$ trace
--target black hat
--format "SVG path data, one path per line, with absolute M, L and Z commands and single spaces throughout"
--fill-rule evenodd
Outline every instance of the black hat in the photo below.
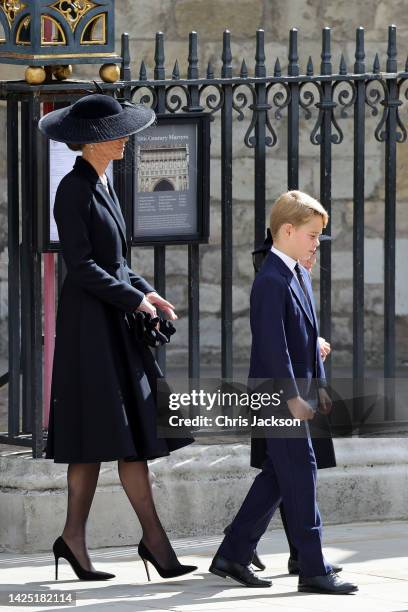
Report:
M 262 245 L 256 248 L 252 253 L 252 257 L 253 265 L 255 272 L 258 272 L 267 254 L 270 250 L 272 246 L 273 242 L 271 232 L 269 226 L 267 229 L 267 234 L 265 239 Z
M 74 144 L 88 144 L 119 139 L 143 130 L 151 125 L 154 121 L 156 116 L 153 110 L 141 104 L 133 104 L 127 101 L 121 103 L 109 95 L 96 93 L 82 97 L 70 106 L 55 110 L 45 115 L 40 119 L 38 127 L 47 137 L 57 141 Z
M 252 253 L 254 255 L 261 253 L 266 253 L 271 249 L 273 242 L 271 232 L 269 226 L 267 229 L 266 237 L 262 245 L 256 248 Z

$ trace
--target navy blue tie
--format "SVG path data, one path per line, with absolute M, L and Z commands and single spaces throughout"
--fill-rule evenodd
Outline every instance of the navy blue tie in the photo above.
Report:
M 299 283 L 308 302 L 308 303 L 310 307 L 310 298 L 304 280 L 302 272 L 298 263 L 297 262 L 294 268 L 296 272 Z

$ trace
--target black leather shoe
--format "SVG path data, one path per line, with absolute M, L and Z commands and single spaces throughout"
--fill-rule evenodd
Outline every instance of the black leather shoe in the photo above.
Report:
M 329 594 L 347 594 L 358 591 L 358 586 L 341 580 L 334 571 L 330 571 L 327 575 L 310 577 L 305 577 L 299 576 L 298 591 L 303 592 Z
M 294 557 L 289 557 L 288 564 L 288 573 L 292 575 L 299 575 L 300 570 L 298 560 L 293 558 Z M 341 572 L 343 568 L 340 566 L 333 563 L 330 563 L 334 572 L 337 573 Z
M 214 558 L 209 569 L 210 572 L 216 575 L 224 578 L 229 577 L 241 584 L 247 587 L 257 588 L 270 587 L 273 581 L 260 579 L 251 571 L 249 567 L 235 562 L 230 561 L 217 554 Z
M 266 566 L 261 560 L 258 555 L 257 551 L 255 548 L 252 559 L 251 564 L 255 566 L 257 569 L 261 570 L 265 570 Z
M 265 570 L 266 566 L 261 560 L 258 555 L 257 551 L 255 549 L 251 563 L 253 566 L 260 570 Z M 230 525 L 227 525 L 224 529 L 222 533 L 227 534 L 230 529 Z

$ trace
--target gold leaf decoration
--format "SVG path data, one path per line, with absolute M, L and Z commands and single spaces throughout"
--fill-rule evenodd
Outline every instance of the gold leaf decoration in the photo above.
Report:
M 87 13 L 92 9 L 98 6 L 98 4 L 89 0 L 59 0 L 48 6 L 61 14 L 61 15 L 69 25 L 72 31 L 74 31 L 79 22 L 83 17 Z
M 0 0 L 0 8 L 5 14 L 8 21 L 10 27 L 11 27 L 18 13 L 28 6 L 19 0 Z

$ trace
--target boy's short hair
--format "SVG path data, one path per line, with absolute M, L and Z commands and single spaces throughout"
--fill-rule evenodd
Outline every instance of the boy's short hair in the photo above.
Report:
M 273 240 L 275 239 L 281 226 L 286 223 L 290 223 L 296 227 L 300 226 L 306 223 L 315 215 L 321 216 L 323 223 L 323 227 L 327 226 L 329 215 L 322 205 L 317 200 L 305 193 L 297 190 L 291 190 L 280 195 L 272 206 L 270 216 L 270 228 Z

